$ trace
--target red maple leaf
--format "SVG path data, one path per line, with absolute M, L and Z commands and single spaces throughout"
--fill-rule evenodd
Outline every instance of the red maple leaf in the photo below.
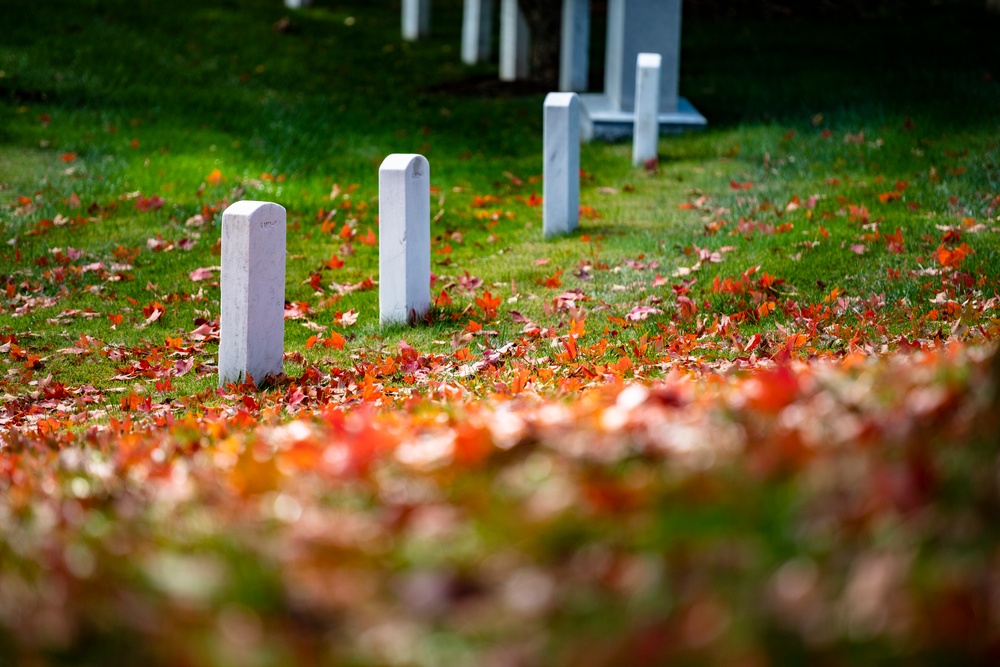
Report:
M 357 237 L 357 241 L 363 244 L 372 246 L 378 244 L 378 239 L 370 227 L 369 227 L 365 236 L 361 236 Z

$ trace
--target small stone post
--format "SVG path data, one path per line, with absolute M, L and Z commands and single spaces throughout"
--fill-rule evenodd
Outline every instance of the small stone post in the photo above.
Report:
M 286 222 L 285 209 L 278 204 L 256 201 L 240 201 L 228 207 L 222 216 L 221 304 L 219 358 L 219 386 L 244 381 L 249 373 L 258 384 L 268 376 L 282 373 L 283 352 Z
M 572 232 L 578 227 L 579 209 L 580 129 L 580 100 L 576 93 L 548 93 L 544 102 L 543 139 L 544 144 L 543 191 L 543 231 L 545 237 Z
M 415 324 L 428 312 L 430 305 L 430 185 L 429 162 L 420 154 L 393 154 L 386 157 L 379 169 L 379 285 L 380 326 L 402 323 Z
M 658 156 L 659 125 L 658 118 L 660 98 L 660 83 L 661 55 L 653 53 L 640 53 L 637 57 L 635 95 L 635 117 L 633 131 L 633 165 L 638 166 L 642 165 Z
M 520 9 L 517 0 L 501 0 L 500 24 L 500 51 L 499 78 L 503 81 L 513 81 L 527 78 L 529 71 L 529 43 L 530 35 L 527 21 Z
M 465 64 L 472 65 L 489 60 L 491 53 L 493 17 L 493 0 L 464 0 L 461 59 Z
M 559 89 L 563 91 L 585 92 L 588 87 L 590 27 L 590 0 L 563 0 L 563 6 L 560 62 Z
M 402 0 L 402 38 L 407 41 L 413 41 L 430 36 L 430 0 Z

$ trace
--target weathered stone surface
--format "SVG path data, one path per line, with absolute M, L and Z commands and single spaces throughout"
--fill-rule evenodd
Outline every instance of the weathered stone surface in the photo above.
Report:
M 415 154 L 392 154 L 383 161 L 379 171 L 379 297 L 381 326 L 404 323 L 414 324 L 428 312 L 430 305 L 430 182 L 429 163 L 423 156 Z
M 222 219 L 221 305 L 219 359 L 219 384 L 244 381 L 249 374 L 258 383 L 268 376 L 282 373 L 283 349 L 286 228 L 286 214 L 284 208 L 274 203 L 241 200 L 227 208 Z

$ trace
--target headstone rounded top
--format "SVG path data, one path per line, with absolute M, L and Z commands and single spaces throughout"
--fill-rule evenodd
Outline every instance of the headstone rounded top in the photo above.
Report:
M 637 57 L 637 66 L 645 68 L 661 68 L 662 56 L 656 53 L 640 53 Z
M 419 176 L 427 171 L 429 164 L 427 160 L 423 155 L 417 154 L 409 154 L 395 153 L 386 157 L 381 164 L 380 171 L 406 171 L 412 167 L 416 169 L 415 175 Z
M 546 95 L 544 102 L 545 106 L 554 107 L 572 107 L 579 104 L 579 95 L 574 92 L 551 92 Z
M 265 202 L 249 200 L 242 200 L 232 204 L 224 211 L 224 215 L 237 216 L 244 216 L 248 217 L 259 212 L 280 213 L 284 214 L 285 208 L 273 202 Z

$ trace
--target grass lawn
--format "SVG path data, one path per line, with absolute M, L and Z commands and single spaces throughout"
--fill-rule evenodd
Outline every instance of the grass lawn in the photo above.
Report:
M 459 60 L 460 1 L 435 1 L 432 39 L 401 42 L 398 4 L 318 0 L 311 9 L 288 11 L 279 0 L 204 2 L 0 2 L 0 425 L 0 664 L 282 665 L 989 664 L 1000 656 L 997 358 L 993 352 L 1000 327 L 1000 51 L 993 47 L 1000 23 L 977 2 L 941 2 L 900 15 L 725 21 L 685 16 L 681 91 L 709 120 L 708 130 L 662 138 L 657 169 L 632 169 L 629 143 L 583 145 L 579 231 L 543 241 L 540 199 L 542 87 L 497 83 L 495 66 L 464 67 Z M 289 215 L 284 376 L 255 385 L 217 387 L 220 225 L 224 208 L 241 198 L 279 202 Z M 388 154 L 414 152 L 431 162 L 433 309 L 418 327 L 378 329 L 378 166 Z

